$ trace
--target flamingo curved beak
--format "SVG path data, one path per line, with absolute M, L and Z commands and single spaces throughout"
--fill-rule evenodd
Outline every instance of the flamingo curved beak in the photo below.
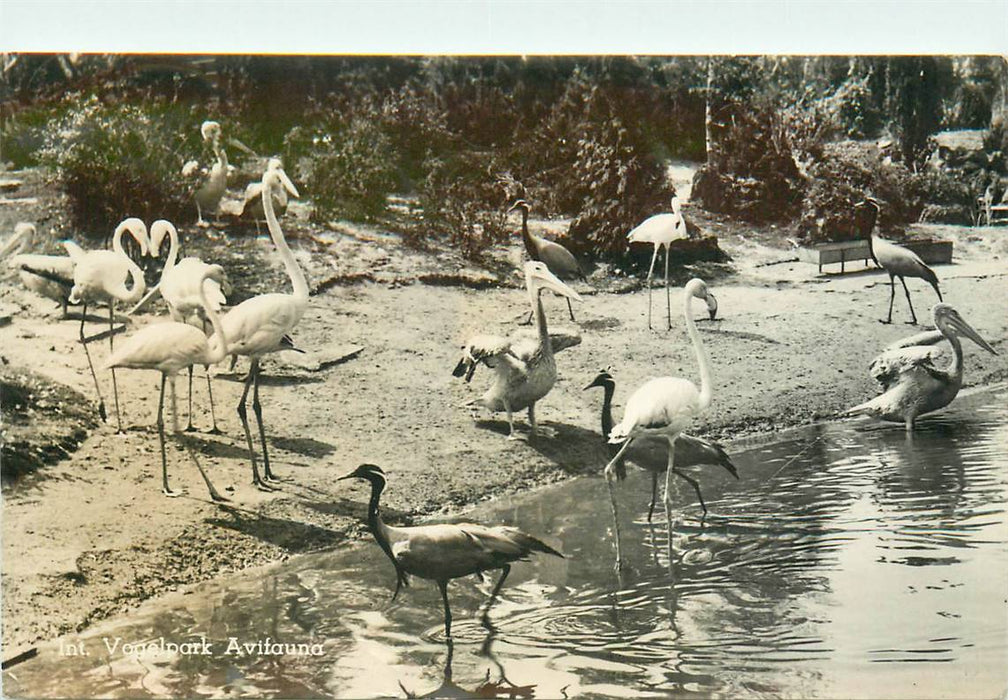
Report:
M 708 292 L 707 296 L 705 300 L 707 305 L 709 315 L 709 319 L 712 321 L 716 319 L 718 308 L 718 303 L 715 296 Z

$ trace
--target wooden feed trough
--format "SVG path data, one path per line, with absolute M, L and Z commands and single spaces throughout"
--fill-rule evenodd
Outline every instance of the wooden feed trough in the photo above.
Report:
M 858 240 L 822 244 L 811 247 L 799 247 L 799 260 L 816 264 L 821 275 L 823 265 L 841 263 L 841 273 L 846 272 L 846 263 L 862 260 L 868 268 L 871 257 L 868 241 Z M 943 264 L 950 263 L 952 259 L 953 243 L 948 240 L 913 240 L 897 244 L 914 252 L 927 264 Z

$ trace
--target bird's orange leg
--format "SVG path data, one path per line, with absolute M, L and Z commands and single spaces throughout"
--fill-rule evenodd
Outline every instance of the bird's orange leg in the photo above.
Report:
M 105 405 L 101 393 L 100 388 L 89 353 L 87 345 L 87 339 L 84 332 L 84 327 L 86 316 L 86 310 L 87 306 L 86 303 L 82 305 L 81 316 L 81 321 L 79 329 L 79 338 L 85 352 L 91 374 L 94 382 L 99 404 L 98 409 L 102 421 L 107 421 L 107 414 Z
M 902 277 L 900 277 L 901 283 L 904 289 L 909 308 L 912 316 L 912 320 L 908 325 L 917 325 L 917 321 L 912 305 L 910 298 L 909 292 L 905 283 L 905 279 Z

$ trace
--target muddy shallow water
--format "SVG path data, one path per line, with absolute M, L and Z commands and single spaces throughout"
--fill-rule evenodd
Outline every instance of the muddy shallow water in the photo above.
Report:
M 480 623 L 479 611 L 493 583 L 468 579 L 451 583 L 454 645 L 445 644 L 439 595 L 433 583 L 417 580 L 390 606 L 393 568 L 373 543 L 307 556 L 151 601 L 130 615 L 41 647 L 37 657 L 4 672 L 4 694 L 11 696 L 170 696 L 397 697 L 464 691 L 484 697 L 600 697 L 694 696 L 749 697 L 993 697 L 1005 692 L 1008 639 L 1005 593 L 1008 588 L 1008 388 L 962 397 L 952 410 L 923 421 L 910 439 L 899 426 L 858 421 L 791 431 L 778 441 L 733 454 L 741 479 L 705 469 L 701 479 L 710 513 L 704 524 L 689 485 L 676 484 L 671 572 L 661 506 L 651 528 L 645 519 L 650 481 L 639 471 L 618 487 L 627 571 L 613 572 L 612 524 L 605 484 L 599 477 L 583 478 L 471 511 L 466 520 L 515 524 L 558 547 L 568 558 L 543 557 L 515 566 L 491 614 L 492 630 Z M 159 650 L 162 643 L 200 642 L 205 637 L 210 654 L 180 653 Z M 271 654 L 266 639 L 301 646 L 284 655 Z M 351 494 L 364 501 L 368 490 L 362 483 Z M 122 645 L 154 642 L 142 652 Z M 395 471 L 390 470 L 389 491 L 396 489 Z

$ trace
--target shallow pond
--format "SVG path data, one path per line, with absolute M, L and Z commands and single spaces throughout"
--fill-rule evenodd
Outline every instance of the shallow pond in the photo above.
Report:
M 391 604 L 393 569 L 373 541 L 335 552 L 307 556 L 152 601 L 130 615 L 43 646 L 38 656 L 3 673 L 7 696 L 170 696 L 391 697 L 474 694 L 483 697 L 941 697 L 990 697 L 1004 695 L 1008 673 L 1008 517 L 1008 388 L 961 397 L 953 409 L 923 421 L 910 439 L 900 426 L 860 421 L 802 429 L 774 442 L 733 454 L 741 480 L 710 468 L 699 471 L 710 513 L 704 524 L 689 485 L 676 484 L 671 568 L 662 507 L 657 508 L 653 529 L 646 521 L 650 479 L 639 471 L 619 486 L 626 571 L 613 572 L 612 524 L 605 483 L 600 477 L 578 479 L 473 511 L 465 519 L 517 525 L 564 551 L 567 558 L 542 557 L 515 565 L 490 615 L 493 631 L 480 623 L 479 611 L 494 581 L 457 580 L 450 585 L 455 643 L 445 644 L 440 598 L 435 584 L 417 579 Z M 175 644 L 207 640 L 209 655 L 158 650 L 162 641 Z M 259 644 L 268 640 L 303 645 L 282 656 Z M 122 644 L 155 643 L 142 652 Z

